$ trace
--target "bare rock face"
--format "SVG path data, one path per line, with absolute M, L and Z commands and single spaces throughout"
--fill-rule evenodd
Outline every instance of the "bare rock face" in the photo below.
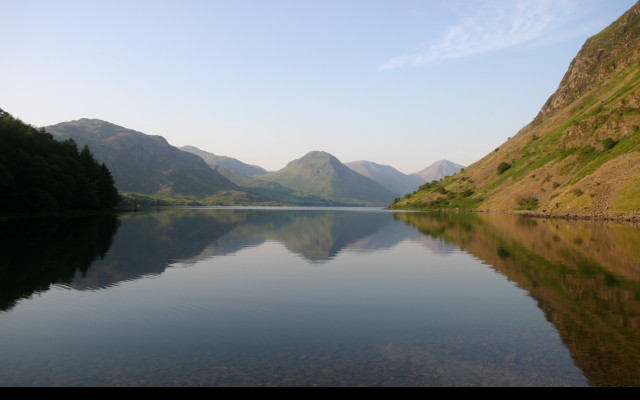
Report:
M 626 68 L 632 64 L 640 61 L 640 48 L 637 44 L 640 37 L 640 2 L 635 5 L 616 21 L 600 33 L 587 40 L 578 54 L 574 59 L 562 80 L 557 91 L 547 101 L 534 121 L 534 125 L 536 125 L 559 110 L 565 107 L 582 95 L 590 88 L 605 80 L 618 70 Z

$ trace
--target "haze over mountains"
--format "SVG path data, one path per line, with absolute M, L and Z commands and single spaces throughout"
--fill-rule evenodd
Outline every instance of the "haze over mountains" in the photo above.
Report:
M 269 172 L 260 166 L 247 164 L 234 158 L 224 156 L 220 156 L 201 150 L 194 146 L 184 146 L 179 149 L 199 156 L 211 167 L 215 169 L 217 168 L 244 175 L 257 175 Z
M 378 183 L 350 169 L 329 153 L 318 151 L 314 151 L 297 160 L 292 161 L 285 167 L 279 171 L 273 172 L 260 176 L 261 179 L 278 183 L 282 185 L 296 190 L 300 192 L 332 200 L 340 203 L 356 205 L 370 205 L 374 206 L 387 205 L 394 199 L 395 194 Z
M 440 160 L 420 171 L 412 174 L 421 178 L 423 182 L 431 182 L 435 180 L 439 180 L 445 177 L 451 176 L 457 173 L 465 167 L 463 165 L 457 164 L 447 160 Z
M 228 179 L 209 167 L 200 157 L 180 150 L 168 144 L 166 140 L 159 136 L 152 136 L 118 126 L 109 122 L 93 119 L 82 119 L 77 121 L 66 122 L 46 127 L 46 131 L 50 133 L 58 140 L 72 139 L 81 147 L 87 145 L 95 158 L 106 165 L 114 177 L 115 184 L 119 191 L 172 198 L 209 200 L 223 203 L 250 202 L 258 202 L 266 200 L 255 194 L 242 189 Z
M 149 135 L 96 119 L 82 119 L 45 127 L 58 140 L 72 139 L 80 146 L 87 145 L 96 159 L 105 164 L 112 173 L 118 190 L 124 193 L 149 196 L 159 199 L 184 201 L 200 204 L 239 205 L 301 205 L 324 206 L 386 206 L 406 190 L 415 191 L 424 181 L 418 175 L 405 175 L 391 167 L 363 161 L 346 165 L 327 152 L 313 151 L 290 163 L 279 171 L 269 172 L 259 166 L 251 165 L 230 157 L 216 155 L 199 149 L 194 146 L 186 146 L 180 149 L 172 146 L 162 137 Z
M 382 165 L 369 161 L 358 161 L 346 163 L 345 165 L 355 171 L 376 181 L 397 195 L 403 195 L 409 192 L 415 191 L 418 187 L 424 183 L 442 179 L 447 176 L 453 175 L 461 170 L 464 166 L 445 160 L 441 160 L 433 164 L 418 172 L 407 175 L 388 165 Z
M 617 217 L 640 214 L 640 3 L 636 3 L 632 8 L 603 31 L 587 40 L 570 65 L 556 92 L 550 97 L 532 122 L 494 151 L 462 172 L 433 185 L 423 185 L 417 193 L 409 194 L 394 204 L 392 208 L 435 209 L 526 210 L 553 216 Z

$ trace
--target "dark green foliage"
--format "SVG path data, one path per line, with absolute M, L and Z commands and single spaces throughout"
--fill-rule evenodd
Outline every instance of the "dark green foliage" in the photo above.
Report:
M 618 142 L 612 139 L 613 138 L 608 138 L 603 141 L 604 150 L 608 150 L 614 147 Z
M 97 163 L 86 145 L 80 152 L 73 140 L 58 142 L 48 133 L 30 126 L 0 110 L 0 194 L 0 212 L 58 212 L 76 210 L 101 210 L 114 208 L 119 200 L 119 195 L 115 187 L 113 178 L 106 167 Z
M 433 182 L 428 182 L 424 184 L 419 187 L 419 190 L 428 190 L 432 188 L 437 182 L 438 181 L 431 181 Z
M 501 244 L 499 247 L 498 245 L 497 253 L 500 258 L 504 260 L 512 257 L 511 253 L 503 246 Z
M 498 174 L 502 174 L 506 171 L 511 168 L 511 164 L 510 164 L 506 162 L 501 162 L 503 163 L 500 163 L 497 169 L 498 173 Z
M 462 192 L 461 192 L 460 196 L 464 198 L 472 196 L 475 192 L 471 189 L 467 189 Z
M 533 197 L 530 197 L 526 198 L 518 199 L 518 204 L 521 206 L 517 209 L 528 210 L 533 210 L 537 209 L 539 202 L 538 198 Z
M 583 164 L 589 162 L 593 160 L 600 155 L 599 153 L 594 147 L 590 146 L 585 146 L 577 149 L 578 159 L 577 157 L 577 162 L 581 164 Z

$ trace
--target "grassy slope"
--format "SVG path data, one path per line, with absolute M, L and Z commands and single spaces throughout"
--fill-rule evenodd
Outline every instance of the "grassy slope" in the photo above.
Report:
M 118 188 L 127 200 L 124 207 L 130 208 L 135 204 L 146 205 L 188 204 L 199 205 L 271 205 L 280 203 L 241 188 L 216 171 L 211 169 L 199 156 L 181 150 L 168 144 L 164 138 L 144 134 L 103 121 L 84 119 L 59 124 L 45 128 L 60 140 L 73 138 L 79 146 L 88 145 L 99 161 L 104 162 L 112 172 Z
M 264 180 L 277 183 L 281 185 L 296 190 L 294 194 L 302 196 L 312 196 L 343 204 L 354 205 L 381 206 L 386 204 L 393 199 L 394 195 L 389 191 L 376 182 L 350 169 L 328 153 L 320 152 L 311 152 L 300 159 L 293 161 L 283 169 L 279 171 L 261 175 L 254 177 Z
M 553 95 L 533 122 L 493 152 L 460 173 L 440 181 L 425 185 L 419 190 L 392 204 L 391 208 L 430 209 L 529 210 L 551 215 L 575 215 L 608 216 L 640 212 L 640 62 L 640 6 L 636 5 L 632 10 L 601 33 L 588 40 L 572 64 L 557 92 Z M 510 167 L 501 173 L 498 168 L 503 162 Z

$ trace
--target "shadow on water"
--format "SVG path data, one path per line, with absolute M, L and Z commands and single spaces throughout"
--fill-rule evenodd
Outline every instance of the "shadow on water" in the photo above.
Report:
M 582 370 L 592 386 L 640 386 L 640 228 L 630 224 L 609 222 L 563 221 L 524 218 L 519 216 L 486 214 L 402 213 L 394 214 L 395 218 L 415 227 L 424 234 L 442 239 L 453 244 L 484 261 L 530 294 L 551 323 L 557 328 L 578 367 Z
M 104 257 L 111 246 L 113 238 L 118 229 L 119 222 L 116 216 L 110 215 L 88 217 L 11 220 L 0 223 L 0 283 L 0 311 L 5 311 L 13 307 L 18 300 L 29 297 L 36 293 L 48 290 L 52 284 L 70 283 L 76 275 L 85 275 L 94 261 Z

